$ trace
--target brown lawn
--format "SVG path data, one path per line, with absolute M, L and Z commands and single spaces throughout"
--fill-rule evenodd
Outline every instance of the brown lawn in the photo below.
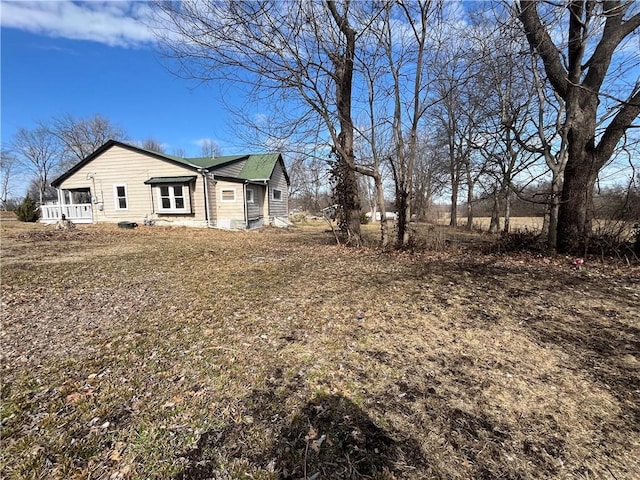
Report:
M 355 251 L 334 245 L 322 225 L 293 229 L 235 233 L 212 230 L 86 226 L 64 233 L 39 225 L 2 222 L 2 438 L 1 478 L 340 479 L 639 479 L 640 475 L 640 268 L 588 259 L 580 271 L 565 257 L 527 255 L 489 255 L 441 240 L 448 234 L 434 231 L 436 251 L 384 255 L 374 248 Z

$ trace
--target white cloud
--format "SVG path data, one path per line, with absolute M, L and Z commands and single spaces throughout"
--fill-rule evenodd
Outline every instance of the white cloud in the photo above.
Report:
M 211 144 L 211 143 L 216 144 L 218 143 L 214 140 L 210 138 L 201 138 L 193 141 L 191 142 L 201 148 L 204 146 L 207 146 Z
M 149 26 L 151 10 L 149 4 L 142 2 L 116 1 L 96 1 L 82 2 L 60 1 L 3 1 L 1 7 L 0 23 L 2 27 L 13 28 L 48 36 L 79 40 L 87 40 L 102 43 L 110 46 L 133 47 L 154 42 L 155 38 Z

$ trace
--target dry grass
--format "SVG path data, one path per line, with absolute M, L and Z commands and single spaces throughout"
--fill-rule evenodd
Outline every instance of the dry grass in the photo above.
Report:
M 510 227 L 511 231 L 521 230 L 526 229 L 536 231 L 541 231 L 543 224 L 543 217 L 510 217 Z M 489 229 L 491 218 L 489 217 L 476 217 L 473 222 L 474 228 L 485 231 Z M 458 224 L 462 226 L 466 225 L 467 218 L 463 217 L 459 219 Z M 500 225 L 502 229 L 504 226 L 504 218 L 500 217 Z
M 68 233 L 41 226 L 2 222 L 2 478 L 315 479 L 319 478 L 450 479 L 640 478 L 639 336 L 640 270 L 591 262 L 577 272 L 566 258 L 484 255 L 458 247 L 429 253 L 381 254 L 374 249 L 355 251 L 335 246 L 322 226 L 304 226 L 292 231 L 230 232 L 152 227 L 132 231 L 86 225 Z

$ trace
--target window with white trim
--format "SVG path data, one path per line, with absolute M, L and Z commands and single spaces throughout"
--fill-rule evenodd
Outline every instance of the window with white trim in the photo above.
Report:
M 281 200 L 282 198 L 282 191 L 277 189 L 274 189 L 272 193 L 273 195 L 273 199 L 276 200 Z
M 158 201 L 158 213 L 174 213 L 178 214 L 191 213 L 189 194 L 189 186 L 185 184 L 179 184 L 173 185 L 167 184 L 165 185 L 160 185 L 156 188 Z
M 234 202 L 235 200 L 235 193 L 236 193 L 235 189 L 231 188 L 226 188 L 228 189 L 222 189 L 221 192 L 221 201 L 224 202 Z
M 118 185 L 114 185 L 114 192 L 115 210 L 127 210 L 128 208 L 127 188 L 126 184 L 120 184 Z
M 254 202 L 254 190 L 249 188 L 247 188 L 246 193 L 246 199 L 247 203 L 253 204 Z

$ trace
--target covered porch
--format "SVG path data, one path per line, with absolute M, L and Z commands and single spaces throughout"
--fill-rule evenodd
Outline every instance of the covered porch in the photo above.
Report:
M 64 218 L 74 223 L 85 224 L 93 223 L 93 215 L 90 190 L 89 188 L 64 190 L 58 190 L 58 201 L 50 202 L 40 206 L 41 215 L 40 220 L 43 223 L 55 223 Z

